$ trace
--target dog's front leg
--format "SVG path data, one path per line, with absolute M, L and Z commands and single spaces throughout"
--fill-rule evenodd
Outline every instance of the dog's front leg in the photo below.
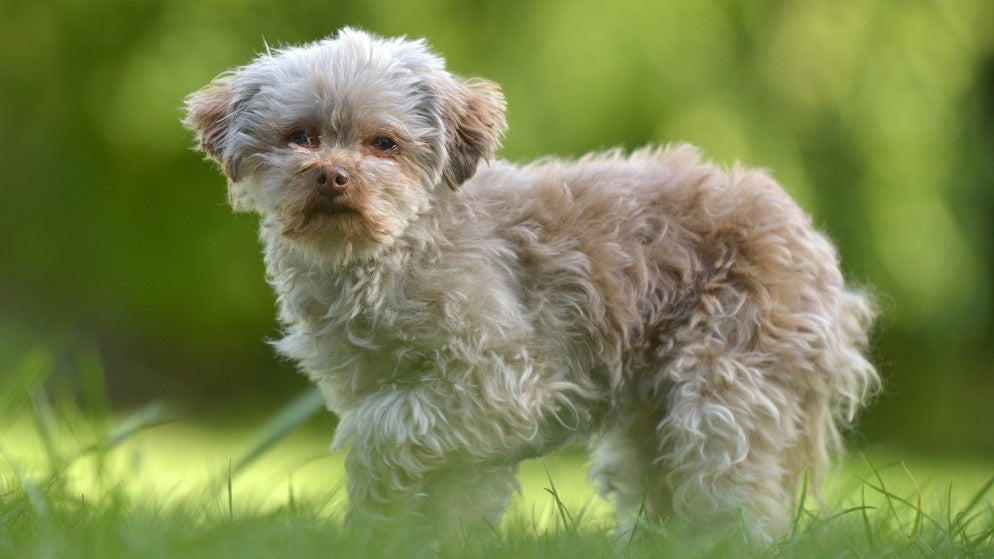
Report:
M 357 523 L 416 523 L 427 529 L 471 528 L 475 525 L 497 524 L 515 486 L 516 464 L 506 459 L 507 426 L 466 389 L 441 381 L 414 385 L 392 385 L 365 399 L 361 405 L 343 414 L 336 438 L 336 445 L 350 437 L 351 445 L 346 461 L 351 517 Z

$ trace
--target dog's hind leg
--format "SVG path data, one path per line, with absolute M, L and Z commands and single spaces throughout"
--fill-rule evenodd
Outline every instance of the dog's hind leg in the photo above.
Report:
M 656 522 L 670 515 L 672 498 L 665 479 L 664 466 L 657 461 L 660 453 L 656 427 L 660 412 L 641 410 L 637 413 L 614 419 L 613 423 L 596 443 L 591 454 L 592 465 L 591 476 L 598 485 L 602 496 L 612 501 L 617 509 L 619 531 L 626 537 L 639 537 L 639 521 Z
M 779 365 L 779 356 L 759 353 L 717 352 L 702 343 L 686 346 L 667 368 L 667 375 L 674 381 L 668 397 L 666 414 L 657 426 L 661 451 L 657 459 L 664 467 L 666 484 L 672 493 L 672 506 L 677 513 L 703 525 L 737 521 L 740 514 L 752 536 L 767 540 L 776 538 L 788 524 L 788 509 L 794 498 L 799 479 L 808 462 L 805 442 L 807 421 L 804 407 L 811 394 L 799 395 L 796 388 L 783 385 L 769 373 Z

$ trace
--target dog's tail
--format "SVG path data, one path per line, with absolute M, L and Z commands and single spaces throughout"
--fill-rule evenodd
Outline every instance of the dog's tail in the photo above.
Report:
M 880 376 L 867 355 L 871 330 L 877 314 L 877 309 L 872 295 L 864 290 L 848 289 L 841 292 L 838 315 L 831 329 L 830 349 L 820 365 L 828 381 L 829 400 L 808 418 L 814 423 L 810 432 L 816 435 L 809 439 L 809 470 L 812 492 L 816 499 L 824 505 L 819 488 L 832 457 L 841 455 L 843 448 L 843 433 L 851 428 L 858 413 L 882 388 Z
M 837 422 L 847 425 L 852 423 L 858 411 L 866 404 L 868 399 L 878 393 L 881 387 L 881 380 L 875 368 L 866 356 L 869 343 L 869 336 L 877 311 L 876 307 L 870 295 L 863 291 L 847 290 L 842 293 L 842 309 L 837 325 L 840 341 L 837 380 L 833 401 L 833 411 Z

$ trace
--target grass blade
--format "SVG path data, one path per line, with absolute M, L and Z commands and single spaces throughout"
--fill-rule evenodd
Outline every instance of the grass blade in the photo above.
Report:
M 646 502 L 648 497 L 648 479 L 643 484 L 643 491 L 638 512 L 637 513 L 630 532 L 626 545 L 626 547 L 630 547 L 633 543 L 639 526 L 642 522 L 648 522 L 646 506 Z
M 55 360 L 51 352 L 43 346 L 36 346 L 25 355 L 17 366 L 13 369 L 11 377 L 0 392 L 0 418 L 8 418 L 14 415 L 32 389 L 43 384 L 54 368 Z
M 324 400 L 320 392 L 314 389 L 310 389 L 299 395 L 263 426 L 258 437 L 258 442 L 238 459 L 231 468 L 232 475 L 236 475 L 251 463 L 283 439 L 290 433 L 318 413 L 324 408 Z
M 805 470 L 803 477 L 801 487 L 802 487 L 802 491 L 790 530 L 788 540 L 793 541 L 796 537 L 801 517 L 804 512 L 804 504 L 807 497 L 808 485 L 808 474 Z
M 866 457 L 866 461 L 877 480 L 879 487 L 875 486 L 871 483 L 864 480 L 865 484 L 882 494 L 887 501 L 889 509 L 896 523 L 903 531 L 904 526 L 898 515 L 892 499 L 901 500 L 899 497 L 887 490 L 885 483 L 880 473 L 874 464 Z
M 954 528 L 959 535 L 962 541 L 975 543 L 983 541 L 984 538 L 991 537 L 990 534 L 982 534 L 978 537 L 972 538 L 967 534 L 967 527 L 976 520 L 977 516 L 971 516 L 972 511 L 981 503 L 984 497 L 994 486 L 994 477 L 992 477 L 977 491 L 966 506 L 956 514 L 954 521 Z M 994 510 L 989 510 L 990 516 L 994 519 Z
M 986 494 L 994 487 L 994 477 L 992 477 L 978 490 L 967 505 L 957 514 L 956 519 L 957 523 L 959 523 L 961 519 L 966 517 L 983 499 Z
M 47 520 L 50 515 L 50 509 L 47 500 L 38 486 L 32 481 L 22 477 L 21 482 L 22 488 L 31 506 L 38 518 Z
M 56 435 L 55 414 L 51 401 L 43 386 L 36 386 L 28 391 L 36 426 L 52 472 L 58 471 L 63 464 L 55 442 Z
M 917 538 L 920 529 L 923 514 L 922 505 L 922 498 L 920 486 L 904 462 L 902 462 L 902 466 L 915 487 L 916 495 L 915 509 L 916 513 L 909 539 L 913 541 Z
M 228 468 L 227 483 L 228 513 L 228 517 L 229 523 L 233 521 L 233 494 L 232 473 L 232 469 L 231 462 L 229 459 Z
M 103 442 L 103 450 L 109 450 L 121 444 L 140 432 L 152 427 L 169 422 L 165 418 L 165 408 L 161 402 L 153 401 L 140 408 L 122 421 L 118 426 Z
M 872 550 L 874 544 L 873 531 L 870 522 L 868 512 L 868 510 L 873 507 L 866 506 L 865 493 L 866 484 L 865 483 L 860 486 L 861 496 L 861 512 L 864 528 L 868 543 Z
M 546 491 L 551 494 L 557 507 L 561 519 L 565 528 L 571 531 L 574 526 L 573 520 L 567 508 L 561 499 L 553 481 L 550 472 L 546 469 L 547 478 L 551 488 L 545 488 Z

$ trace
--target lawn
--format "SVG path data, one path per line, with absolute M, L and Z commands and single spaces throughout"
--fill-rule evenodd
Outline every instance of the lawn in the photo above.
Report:
M 799 506 L 791 533 L 772 545 L 758 545 L 735 533 L 721 540 L 704 542 L 683 537 L 679 524 L 644 525 L 638 538 L 614 532 L 610 505 L 599 498 L 586 478 L 587 466 L 580 448 L 522 464 L 521 487 L 502 525 L 466 544 L 439 546 L 415 539 L 370 539 L 360 531 L 342 528 L 345 502 L 343 456 L 328 452 L 332 421 L 312 393 L 275 408 L 271 417 L 256 421 L 192 420 L 155 402 L 125 415 L 109 414 L 98 375 L 83 381 L 73 394 L 41 389 L 29 361 L 0 394 L 0 557 L 348 557 L 361 556 L 462 557 L 865 557 L 994 557 L 993 463 L 941 460 L 879 450 L 851 453 L 830 478 L 826 490 L 833 514 L 819 513 L 809 498 Z

